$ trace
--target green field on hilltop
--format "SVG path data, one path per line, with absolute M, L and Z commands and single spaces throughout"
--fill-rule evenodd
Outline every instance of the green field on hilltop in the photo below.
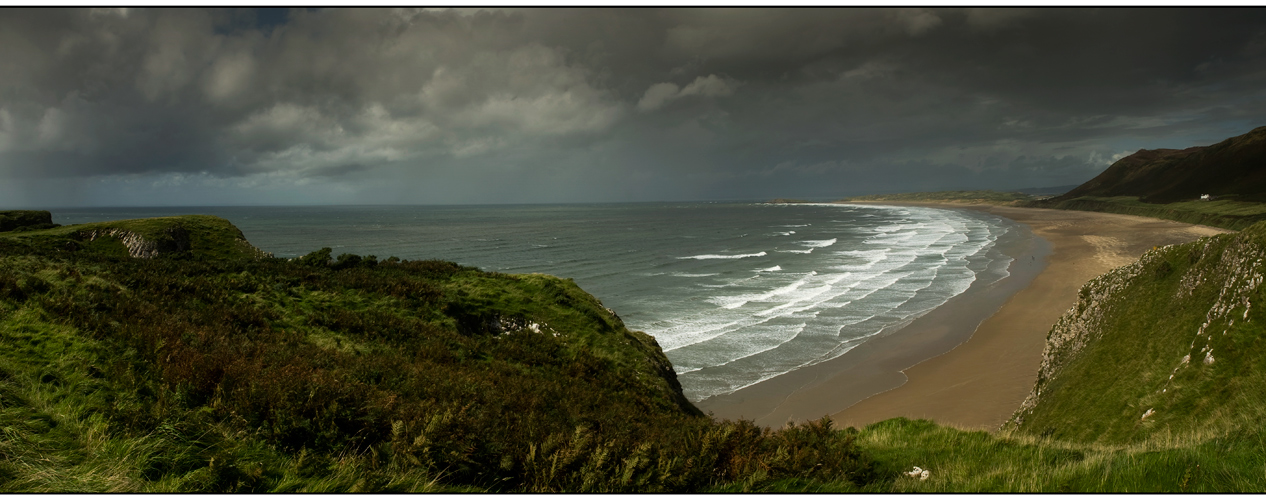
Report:
M 1243 229 L 1258 222 L 1266 221 L 1266 203 L 1238 200 L 1233 197 L 1229 197 L 1207 201 L 1192 200 L 1161 204 L 1141 202 L 1137 196 L 1122 196 L 1106 197 L 1084 196 L 1065 200 L 1046 200 L 1031 202 L 1027 206 L 1038 208 L 1048 208 L 1104 212 L 1158 218 L 1193 224 L 1198 224 L 1235 230 Z
M 945 191 L 871 195 L 845 198 L 839 202 L 906 202 L 984 204 L 991 205 L 1090 211 L 1142 216 L 1237 230 L 1243 229 L 1258 222 L 1266 221 L 1266 203 L 1239 200 L 1234 195 L 1209 201 L 1190 200 L 1162 204 L 1141 202 L 1137 196 L 1085 196 L 1069 199 L 1055 199 L 1015 192 L 986 191 Z

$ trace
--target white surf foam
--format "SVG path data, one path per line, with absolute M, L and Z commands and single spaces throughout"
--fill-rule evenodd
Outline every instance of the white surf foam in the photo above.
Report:
M 708 254 L 682 257 L 678 257 L 678 259 L 708 260 L 713 259 L 736 259 L 767 256 L 767 252 L 761 251 L 762 252 L 747 254 L 730 255 Z
M 838 238 L 832 238 L 828 240 L 807 240 L 799 242 L 799 244 L 805 246 L 813 248 L 823 248 L 828 247 L 838 242 Z

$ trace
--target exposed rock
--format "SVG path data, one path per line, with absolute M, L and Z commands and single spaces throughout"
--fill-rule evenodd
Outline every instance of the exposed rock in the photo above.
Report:
M 1173 359 L 1172 372 L 1162 385 L 1156 388 L 1156 393 L 1165 393 L 1180 370 L 1192 369 L 1192 360 L 1200 359 L 1205 367 L 1214 363 L 1211 340 L 1214 332 L 1226 333 L 1236 320 L 1249 321 L 1251 300 L 1266 279 L 1262 258 L 1266 250 L 1252 230 L 1239 233 L 1209 237 L 1178 247 L 1187 252 L 1190 265 L 1179 280 L 1174 300 L 1189 299 L 1195 295 L 1197 288 L 1217 290 L 1217 297 L 1208 307 L 1204 320 L 1193 334 L 1187 354 Z M 1169 264 L 1165 257 L 1174 247 L 1164 247 L 1147 252 L 1135 263 L 1115 269 L 1092 280 L 1082 287 L 1078 302 L 1053 326 L 1048 335 L 1036 384 L 1008 424 L 1020 425 L 1038 404 L 1043 391 L 1082 350 L 1087 345 L 1104 336 L 1104 320 L 1114 314 L 1113 308 L 1124 298 L 1124 291 L 1141 277 L 1155 277 L 1155 270 Z M 1154 413 L 1149 410 L 1144 418 Z
M 176 252 L 189 250 L 189 233 L 179 225 L 170 227 L 163 231 L 165 237 L 157 240 L 148 240 L 135 232 L 114 228 L 96 229 L 81 231 L 79 235 L 82 240 L 91 241 L 103 237 L 111 237 L 118 238 L 127 249 L 130 256 L 136 258 L 153 258 L 162 253 Z

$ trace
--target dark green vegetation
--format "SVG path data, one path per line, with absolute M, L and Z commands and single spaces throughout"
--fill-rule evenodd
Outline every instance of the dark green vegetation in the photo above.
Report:
M 318 251 L 294 260 L 274 259 L 248 245 L 227 220 L 191 215 L 0 234 L 0 491 L 864 491 L 1262 491 L 1266 486 L 1266 350 L 1261 309 L 1266 226 L 1151 251 L 1139 261 L 1086 284 L 1080 302 L 1051 331 L 1039 386 L 1007 428 L 997 432 L 967 431 L 901 418 L 841 431 L 825 420 L 770 431 L 747 422 L 714 422 L 683 399 L 671 366 L 651 336 L 627 329 L 616 315 L 570 281 L 542 275 L 503 275 L 438 261 L 405 261 Z M 905 475 L 915 465 L 931 472 L 925 481 Z M 131 257 L 135 248 L 150 251 L 148 259 Z
M 1037 208 L 1047 208 L 1115 213 L 1163 219 L 1193 224 L 1198 224 L 1235 230 L 1240 230 L 1262 221 L 1266 221 L 1266 203 L 1239 201 L 1233 196 L 1224 197 L 1211 201 L 1192 200 L 1160 204 L 1142 202 L 1135 196 L 1100 197 L 1092 196 L 1083 196 L 1078 198 L 1063 200 L 1044 200 L 1022 205 Z
M 842 199 L 841 202 L 860 201 L 903 201 L 926 202 L 941 202 L 1004 205 L 1019 205 L 1038 198 L 1028 194 L 1017 192 L 1003 192 L 987 190 L 979 191 L 951 191 L 887 194 L 860 196 Z
M 17 231 L 24 231 L 46 229 L 57 227 L 57 224 L 52 223 L 51 213 L 47 211 L 17 210 L 19 211 L 0 211 L 0 232 Z
M 183 216 L 125 220 L 19 231 L 3 236 L 20 245 L 29 253 L 62 256 L 71 254 L 104 257 L 154 257 L 161 254 L 167 259 L 249 259 L 268 255 L 250 244 L 238 228 L 222 218 L 203 215 Z
M 0 235 L 0 365 L 0 491 L 650 491 L 850 489 L 875 480 L 851 430 L 833 430 L 828 420 L 772 431 L 745 422 L 713 422 L 683 398 L 671 366 L 651 336 L 628 330 L 616 315 L 570 281 L 542 275 L 502 275 L 437 261 L 405 261 L 344 254 L 332 260 L 328 248 L 292 261 L 270 258 L 248 245 L 228 222 L 214 217 L 188 216 L 75 226 Z M 131 258 L 139 247 L 151 258 Z

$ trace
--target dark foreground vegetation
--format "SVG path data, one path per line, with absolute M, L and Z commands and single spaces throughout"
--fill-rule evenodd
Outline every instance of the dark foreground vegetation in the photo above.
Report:
M 316 252 L 294 260 L 275 259 L 251 247 L 227 220 L 192 216 L 0 232 L 0 492 L 308 492 L 341 491 L 659 492 L 732 491 L 1260 491 L 1266 488 L 1266 360 L 1260 303 L 1266 226 L 1158 250 L 1087 285 L 1077 306 L 1053 328 L 1039 388 L 1005 430 L 969 431 L 899 418 L 856 429 L 834 429 L 828 419 L 771 430 L 747 422 L 713 421 L 683 398 L 671 366 L 651 336 L 626 329 L 618 316 L 568 280 L 541 275 L 502 275 L 447 263 Z M 916 465 L 931 472 L 926 479 L 906 475 Z
M 571 282 L 543 275 L 502 275 L 437 261 L 407 261 L 316 252 L 292 261 L 264 257 L 233 243 L 241 236 L 227 221 L 192 216 L 7 233 L 0 242 L 0 491 L 698 491 L 718 488 L 847 489 L 874 478 L 855 444 L 856 431 L 834 430 L 827 420 L 770 432 L 747 422 L 713 422 L 683 398 L 670 364 L 650 335 L 627 330 L 617 316 Z M 163 253 L 148 259 L 129 257 L 139 238 L 171 240 Z M 85 233 L 108 226 L 130 236 L 87 239 Z

